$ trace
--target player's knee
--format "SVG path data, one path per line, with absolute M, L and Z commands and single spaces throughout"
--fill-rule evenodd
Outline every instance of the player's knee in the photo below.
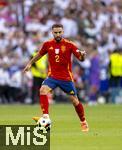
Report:
M 76 106 L 80 103 L 79 102 L 78 98 L 74 96 L 70 96 L 70 98 L 74 106 Z
M 40 90 L 40 95 L 44 95 L 47 94 L 45 87 L 41 87 Z
M 49 89 L 45 86 L 42 86 L 40 89 L 40 95 L 47 95 L 49 93 Z

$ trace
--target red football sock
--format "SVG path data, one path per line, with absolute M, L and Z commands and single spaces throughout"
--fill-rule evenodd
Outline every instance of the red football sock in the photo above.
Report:
M 40 104 L 43 114 L 48 114 L 49 113 L 48 110 L 49 106 L 48 99 L 47 95 L 40 95 Z
M 79 102 L 79 103 L 76 107 L 75 105 L 75 109 L 79 117 L 81 122 L 85 121 L 85 117 L 83 105 Z

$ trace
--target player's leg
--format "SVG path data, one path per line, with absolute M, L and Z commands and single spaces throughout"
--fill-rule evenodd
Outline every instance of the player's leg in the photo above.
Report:
M 48 78 L 43 81 L 45 82 L 43 82 L 41 87 L 40 90 L 40 104 L 42 111 L 43 114 L 49 114 L 49 109 L 48 111 L 49 105 L 48 96 L 47 95 L 53 90 L 57 87 L 57 81 L 55 79 L 48 77 Z
M 70 99 L 72 102 L 75 108 L 77 115 L 78 115 L 81 122 L 82 131 L 88 131 L 89 129 L 88 124 L 85 117 L 84 108 L 82 104 L 78 99 L 77 96 L 73 95 L 70 95 Z
M 70 100 L 72 101 L 73 105 L 74 106 L 77 113 L 81 121 L 81 122 L 85 121 L 85 115 L 83 106 L 81 102 L 80 103 L 77 97 L 78 96 L 73 95 L 70 95 Z
M 49 111 L 48 108 L 49 110 L 49 105 L 48 96 L 47 96 L 50 91 L 52 91 L 52 89 L 47 85 L 42 85 L 39 92 L 40 94 L 39 102 L 43 115 L 43 117 L 48 117 L 49 119 Z M 41 117 L 33 117 L 33 121 L 34 119 L 37 123 L 40 118 Z
M 52 90 L 48 85 L 42 85 L 40 89 L 40 103 L 41 109 L 43 114 L 49 114 L 49 109 L 48 111 L 49 106 L 48 95 Z
M 88 131 L 89 130 L 88 125 L 85 118 L 84 108 L 81 102 L 78 100 L 77 95 L 76 89 L 73 82 L 71 81 L 66 81 L 68 82 L 64 81 L 62 81 L 59 83 L 59 87 L 65 92 L 70 95 L 70 98 L 72 102 L 79 117 L 81 122 L 82 127 L 82 131 Z
M 40 89 L 40 104 L 42 112 L 44 117 L 49 117 L 49 105 L 48 96 L 47 96 L 51 91 L 57 87 L 57 85 L 54 79 L 50 78 L 47 78 L 47 80 L 46 78 L 42 84 L 41 88 Z M 34 117 L 33 119 L 36 121 L 39 121 L 37 120 L 41 117 Z

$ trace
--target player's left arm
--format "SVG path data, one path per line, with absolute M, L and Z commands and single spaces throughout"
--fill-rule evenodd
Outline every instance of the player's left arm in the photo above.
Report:
M 78 60 L 83 61 L 85 60 L 86 55 L 86 51 L 84 50 L 79 50 L 75 44 L 72 44 L 71 46 L 72 52 Z

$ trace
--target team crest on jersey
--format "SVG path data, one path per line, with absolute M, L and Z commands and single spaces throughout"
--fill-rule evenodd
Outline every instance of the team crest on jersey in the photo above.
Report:
M 59 49 L 55 49 L 55 54 L 59 54 Z
M 53 47 L 52 46 L 48 49 L 53 50 Z
M 61 49 L 63 53 L 66 49 L 66 46 L 62 45 L 61 48 Z

